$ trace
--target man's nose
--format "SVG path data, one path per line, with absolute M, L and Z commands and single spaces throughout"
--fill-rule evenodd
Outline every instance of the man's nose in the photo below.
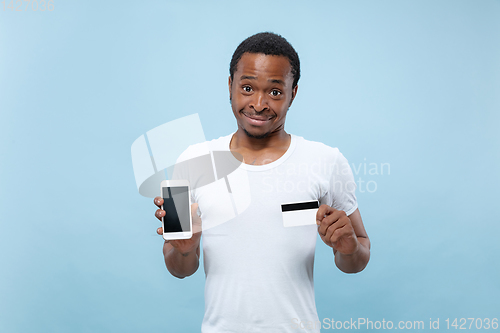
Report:
M 250 107 L 254 109 L 257 112 L 261 112 L 266 110 L 269 108 L 266 94 L 262 92 L 261 92 L 254 94 L 254 98 L 252 100 L 250 104 Z

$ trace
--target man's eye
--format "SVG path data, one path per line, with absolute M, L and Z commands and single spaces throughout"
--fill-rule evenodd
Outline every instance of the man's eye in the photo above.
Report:
M 282 93 L 278 90 L 272 90 L 271 93 L 271 95 L 275 97 L 280 95 Z
M 243 89 L 245 92 L 251 92 L 252 90 L 253 89 L 249 86 L 244 86 Z

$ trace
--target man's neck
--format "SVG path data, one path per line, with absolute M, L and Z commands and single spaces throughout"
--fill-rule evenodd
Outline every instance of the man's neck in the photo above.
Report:
M 231 140 L 230 147 L 231 150 L 237 150 L 256 151 L 271 149 L 277 149 L 279 150 L 284 148 L 287 149 L 290 143 L 290 135 L 283 130 L 275 133 L 271 133 L 264 138 L 257 138 L 251 137 L 240 128 L 233 136 Z
M 284 154 L 285 154 L 290 145 L 291 140 L 291 136 L 287 133 L 284 130 L 276 133 L 272 133 L 265 138 L 258 139 L 248 136 L 243 130 L 239 129 L 233 136 L 230 143 L 230 150 L 236 153 L 235 157 L 241 160 L 244 164 L 258 165 L 262 165 L 270 163 L 280 158 Z

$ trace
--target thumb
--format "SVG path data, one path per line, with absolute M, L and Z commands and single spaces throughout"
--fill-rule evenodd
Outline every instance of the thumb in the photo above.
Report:
M 193 233 L 201 232 L 202 230 L 202 223 L 201 219 L 198 214 L 198 203 L 193 203 L 191 206 L 191 212 L 193 223 Z

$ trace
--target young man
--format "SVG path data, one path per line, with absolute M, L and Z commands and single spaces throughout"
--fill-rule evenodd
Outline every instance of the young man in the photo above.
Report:
M 347 273 L 358 273 L 367 265 L 370 254 L 370 244 L 357 206 L 353 176 L 347 161 L 337 149 L 288 134 L 284 128 L 287 112 L 297 94 L 300 66 L 298 55 L 290 44 L 281 36 L 270 33 L 260 33 L 243 40 L 234 53 L 230 65 L 229 92 L 232 108 L 238 127 L 236 133 L 208 142 L 211 150 L 229 150 L 239 156 L 248 179 L 251 202 L 246 210 L 227 222 L 203 231 L 203 245 L 206 276 L 205 297 L 206 304 L 202 332 L 297 332 L 296 322 L 319 322 L 314 301 L 313 274 L 314 252 L 318 233 L 325 244 L 332 247 L 337 267 Z M 165 242 L 163 251 L 167 268 L 176 277 L 183 278 L 194 273 L 199 265 L 201 232 L 196 232 L 191 239 Z M 317 200 L 322 204 L 316 212 L 316 224 L 293 227 L 284 227 L 281 209 L 283 203 L 312 201 Z M 200 225 L 202 221 L 216 220 L 219 212 L 217 191 L 202 190 L 194 192 L 192 209 L 194 225 Z M 160 220 L 166 213 L 159 208 L 155 214 Z M 164 200 L 158 197 L 153 201 L 160 208 Z M 320 332 L 317 326 L 310 332 Z M 201 214 L 201 221 L 197 213 L 198 207 Z

